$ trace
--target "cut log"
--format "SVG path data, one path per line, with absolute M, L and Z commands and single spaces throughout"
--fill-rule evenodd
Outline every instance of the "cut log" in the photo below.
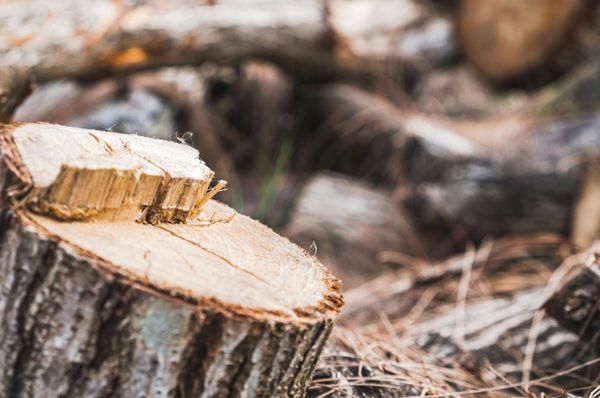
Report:
M 327 61 L 314 58 L 317 53 L 331 59 L 325 44 L 326 32 L 319 1 L 306 0 L 299 4 L 287 2 L 257 1 L 243 2 L 226 0 L 211 6 L 192 1 L 179 1 L 172 4 L 147 3 L 143 6 L 115 4 L 109 1 L 101 1 L 89 6 L 62 1 L 56 2 L 51 6 L 42 4 L 34 8 L 18 3 L 3 4 L 0 14 L 3 21 L 2 50 L 10 59 L 4 58 L 2 65 L 33 73 L 37 78 L 44 80 L 61 77 L 104 74 L 151 67 L 185 64 L 210 60 L 238 60 L 247 56 L 277 57 L 279 51 L 281 63 L 288 64 L 292 61 L 304 62 L 306 56 L 330 71 L 338 70 L 338 65 L 327 66 Z M 37 29 L 33 32 L 23 28 L 37 23 Z M 55 13 L 60 20 L 48 18 Z M 59 23 L 64 29 L 55 29 Z M 295 42 L 295 49 L 289 46 Z
M 42 82 L 59 78 L 94 79 L 164 66 L 195 65 L 208 61 L 236 64 L 244 60 L 255 58 L 272 61 L 303 81 L 350 77 L 362 82 L 374 79 L 384 70 L 383 61 L 407 57 L 407 51 L 397 44 L 398 32 L 408 28 L 415 21 L 422 17 L 422 12 L 413 1 L 391 2 L 385 0 L 353 1 L 335 0 L 325 12 L 322 0 L 283 1 L 255 0 L 248 2 L 221 0 L 210 6 L 196 1 L 179 1 L 172 3 L 149 2 L 142 5 L 126 5 L 105 0 L 84 5 L 61 0 L 49 4 L 41 3 L 32 8 L 26 3 L 12 2 L 0 6 L 0 115 L 5 122 L 24 95 L 29 81 Z
M 569 233 L 575 204 L 586 175 L 597 163 L 589 161 L 600 156 L 600 142 L 597 129 L 600 119 L 597 113 L 568 115 L 559 118 L 506 117 L 468 123 L 445 118 L 436 118 L 398 107 L 381 97 L 347 85 L 329 85 L 305 95 L 325 122 L 316 128 L 310 151 L 330 155 L 321 159 L 302 159 L 300 164 L 326 168 L 347 174 L 368 177 L 393 186 L 409 181 L 416 189 L 406 199 L 405 204 L 415 220 L 413 230 L 428 233 L 440 228 L 447 230 L 441 235 L 459 237 L 459 243 L 469 239 L 479 240 L 485 236 L 499 236 L 537 232 Z
M 350 85 L 332 84 L 304 91 L 304 99 L 321 124 L 314 127 L 316 131 L 309 147 L 298 149 L 308 155 L 300 161 L 302 166 L 327 168 L 350 175 L 357 175 L 393 185 L 405 178 L 416 181 L 440 179 L 449 168 L 466 161 L 471 162 L 483 151 L 475 142 L 455 132 L 444 123 L 440 123 L 435 118 L 404 110 L 382 97 Z M 309 158 L 315 152 L 329 154 L 318 159 Z
M 19 107 L 15 112 L 13 118 L 17 122 L 45 122 L 72 126 L 72 121 L 85 115 L 91 114 L 108 101 L 115 100 L 121 87 L 116 80 L 107 80 L 91 85 L 83 85 L 71 80 L 57 80 L 43 84 L 37 85 L 33 91 Z
M 546 310 L 561 324 L 592 344 L 596 351 L 600 352 L 599 336 L 600 332 L 600 260 L 597 254 L 600 246 L 596 243 L 590 252 L 586 261 L 574 269 L 572 274 L 565 280 L 545 305 Z
M 519 0 L 507 0 L 500 2 L 492 0 L 462 0 L 458 20 L 458 32 L 464 52 L 474 65 L 490 78 L 500 81 L 513 78 L 542 64 L 565 42 L 583 8 L 587 3 L 583 0 L 532 0 L 524 2 Z
M 219 397 L 224 396 L 304 396 L 313 369 L 341 305 L 339 282 L 312 257 L 265 227 L 223 205 L 208 199 L 217 191 L 207 189 L 213 173 L 198 159 L 196 151 L 186 146 L 139 137 L 41 124 L 3 125 L 1 138 L 0 281 L 0 395 L 12 397 L 49 396 L 76 397 L 187 396 Z
M 144 89 L 133 88 L 129 89 L 126 88 L 105 103 L 98 104 L 98 107 L 88 114 L 82 114 L 66 125 L 97 130 L 106 130 L 117 131 L 128 134 L 136 134 L 166 140 L 173 140 L 177 131 L 175 110 L 163 99 Z M 36 121 L 47 121 L 41 118 Z
M 299 197 L 289 225 L 285 229 L 284 234 L 302 247 L 308 248 L 312 246 L 319 258 L 343 280 L 345 286 L 352 286 L 370 275 L 376 275 L 387 268 L 379 254 L 384 251 L 399 251 L 409 255 L 418 244 L 405 215 L 386 191 L 372 187 L 359 180 L 340 175 L 323 173 L 317 175 L 307 182 Z
M 525 121 L 520 128 L 520 134 L 513 138 L 507 137 L 503 143 L 491 148 L 488 154 L 490 162 L 486 164 L 476 158 L 471 164 L 465 163 L 449 171 L 441 181 L 423 185 L 424 196 L 431 207 L 439 210 L 442 217 L 449 220 L 464 228 L 464 233 L 475 238 L 483 236 L 499 236 L 509 233 L 551 232 L 571 234 L 572 219 L 577 201 L 587 174 L 594 173 L 598 165 L 594 160 L 600 156 L 600 144 L 597 127 L 600 122 L 600 116 L 596 113 L 592 114 L 566 116 L 560 119 L 547 119 Z
M 383 335 L 376 338 L 354 332 L 350 329 L 336 326 L 315 371 L 315 376 L 308 392 L 309 397 L 321 397 L 344 398 L 348 397 L 365 398 L 380 398 L 463 395 L 465 390 L 482 387 L 481 383 L 471 374 L 463 369 L 459 365 L 442 367 L 434 361 L 430 362 L 422 361 L 426 356 L 424 352 L 415 346 L 408 347 L 402 346 L 396 336 Z M 504 398 L 499 394 L 493 398 Z
M 10 120 L 10 114 L 25 93 L 17 89 L 30 81 L 43 82 L 60 78 L 77 78 L 94 79 L 162 66 L 196 64 L 207 61 L 236 62 L 247 57 L 275 58 L 291 68 L 306 72 L 330 70 L 324 75 L 338 74 L 341 65 L 325 43 L 327 35 L 318 1 L 305 2 L 305 7 L 286 2 L 274 2 L 246 4 L 238 2 L 221 2 L 212 7 L 191 1 L 168 5 L 155 3 L 130 7 L 107 1 L 101 1 L 88 6 L 77 5 L 67 1 L 59 1 L 50 5 L 40 4 L 35 7 L 17 3 L 2 4 L 0 11 L 3 29 L 0 33 L 0 89 L 3 121 Z M 19 29 L 30 24 L 36 24 L 36 32 Z M 364 70 L 350 62 L 348 70 Z M 309 58 L 308 66 L 303 62 Z
M 453 364 L 457 362 L 473 372 L 489 386 L 515 383 L 516 391 L 527 387 L 526 383 L 521 385 L 524 371 L 530 372 L 528 380 L 535 380 L 592 361 L 590 365 L 545 381 L 547 383 L 568 390 L 596 384 L 600 363 L 594 361 L 596 354 L 593 348 L 578 339 L 577 335 L 558 324 L 555 320 L 540 312 L 545 295 L 544 287 L 532 289 L 506 298 L 494 298 L 473 303 L 462 309 L 458 307 L 439 316 L 411 327 L 407 339 L 415 339 L 417 346 L 435 358 Z M 530 366 L 526 365 L 529 350 L 532 350 L 533 358 Z M 544 389 L 544 384 L 533 382 L 532 387 Z

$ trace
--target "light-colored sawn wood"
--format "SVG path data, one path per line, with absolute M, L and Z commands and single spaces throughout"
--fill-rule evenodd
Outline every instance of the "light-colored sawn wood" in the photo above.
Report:
M 22 166 L 21 177 L 30 189 L 25 199 L 29 207 L 57 218 L 67 220 L 95 220 L 99 219 L 120 220 L 142 220 L 154 223 L 162 221 L 184 221 L 196 217 L 202 206 L 216 191 L 209 193 L 208 188 L 214 174 L 199 158 L 198 151 L 191 147 L 161 140 L 149 140 L 145 137 L 89 130 L 46 124 L 22 124 L 13 128 L 10 134 L 3 135 L 3 145 L 14 167 Z

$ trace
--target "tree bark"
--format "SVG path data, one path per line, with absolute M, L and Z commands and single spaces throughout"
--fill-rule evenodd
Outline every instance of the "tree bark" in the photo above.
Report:
M 61 127 L 38 124 L 3 126 L 1 171 L 2 205 L 0 213 L 0 314 L 4 326 L 0 332 L 0 395 L 10 397 L 146 397 L 304 396 L 316 362 L 342 302 L 338 282 L 311 257 L 265 227 L 212 200 L 203 204 L 196 216 L 164 217 L 182 210 L 184 193 L 209 174 L 203 172 L 203 165 L 186 157 L 191 148 L 144 138 L 70 128 L 67 135 L 61 135 Z M 152 193 L 163 198 L 157 208 L 140 213 L 163 215 L 140 219 L 137 210 L 117 211 L 112 207 L 121 193 L 121 205 L 147 207 L 143 199 L 152 170 L 148 164 L 156 166 L 163 174 L 163 188 Z M 127 175 L 128 163 L 120 159 L 119 148 L 113 140 L 125 142 L 132 158 L 139 157 L 137 187 L 132 180 L 113 185 L 105 178 L 96 191 L 89 181 L 102 182 L 99 177 Z M 57 156 L 48 145 L 50 135 L 68 152 L 77 152 L 77 145 L 85 146 L 78 159 Z M 178 168 L 195 171 L 188 176 L 176 202 L 160 192 L 176 192 Z M 155 155 L 152 150 L 153 144 L 177 157 L 172 163 Z M 77 169 L 85 178 L 74 177 L 65 185 L 61 175 Z M 81 198 L 96 204 L 83 210 Z M 113 195 L 97 198 L 108 191 Z M 96 151 L 105 147 L 106 155 Z

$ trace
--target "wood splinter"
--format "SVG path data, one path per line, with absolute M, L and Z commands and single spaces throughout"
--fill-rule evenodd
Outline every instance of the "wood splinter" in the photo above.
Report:
M 213 174 L 191 147 L 147 138 L 43 124 L 1 125 L 0 130 L 0 317 L 0 396 L 21 397 L 131 397 L 136 396 L 159 397 L 303 397 L 316 362 L 342 304 L 340 283 L 315 259 L 268 228 L 211 199 L 224 185 L 224 181 L 209 189 Z
M 185 222 L 197 217 L 203 205 L 226 185 L 220 180 L 213 190 L 207 190 L 214 174 L 199 158 L 197 150 L 187 146 L 165 141 L 146 139 L 140 136 L 127 135 L 44 124 L 25 124 L 6 128 L 9 132 L 1 135 L 3 148 L 9 167 L 16 172 L 18 179 L 16 192 L 22 195 L 29 209 L 62 220 L 136 220 L 156 224 L 162 222 Z

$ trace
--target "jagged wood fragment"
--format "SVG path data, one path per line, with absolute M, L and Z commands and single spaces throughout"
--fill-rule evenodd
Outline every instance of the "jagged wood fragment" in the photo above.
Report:
M 65 220 L 121 220 L 126 219 L 152 222 L 182 222 L 197 216 L 202 206 L 213 192 L 208 189 L 214 173 L 199 159 L 197 151 L 191 147 L 166 141 L 148 139 L 143 137 L 45 124 L 23 124 L 3 127 L 2 137 L 2 151 L 7 155 L 12 166 L 20 170 L 21 187 L 24 204 L 29 208 Z

